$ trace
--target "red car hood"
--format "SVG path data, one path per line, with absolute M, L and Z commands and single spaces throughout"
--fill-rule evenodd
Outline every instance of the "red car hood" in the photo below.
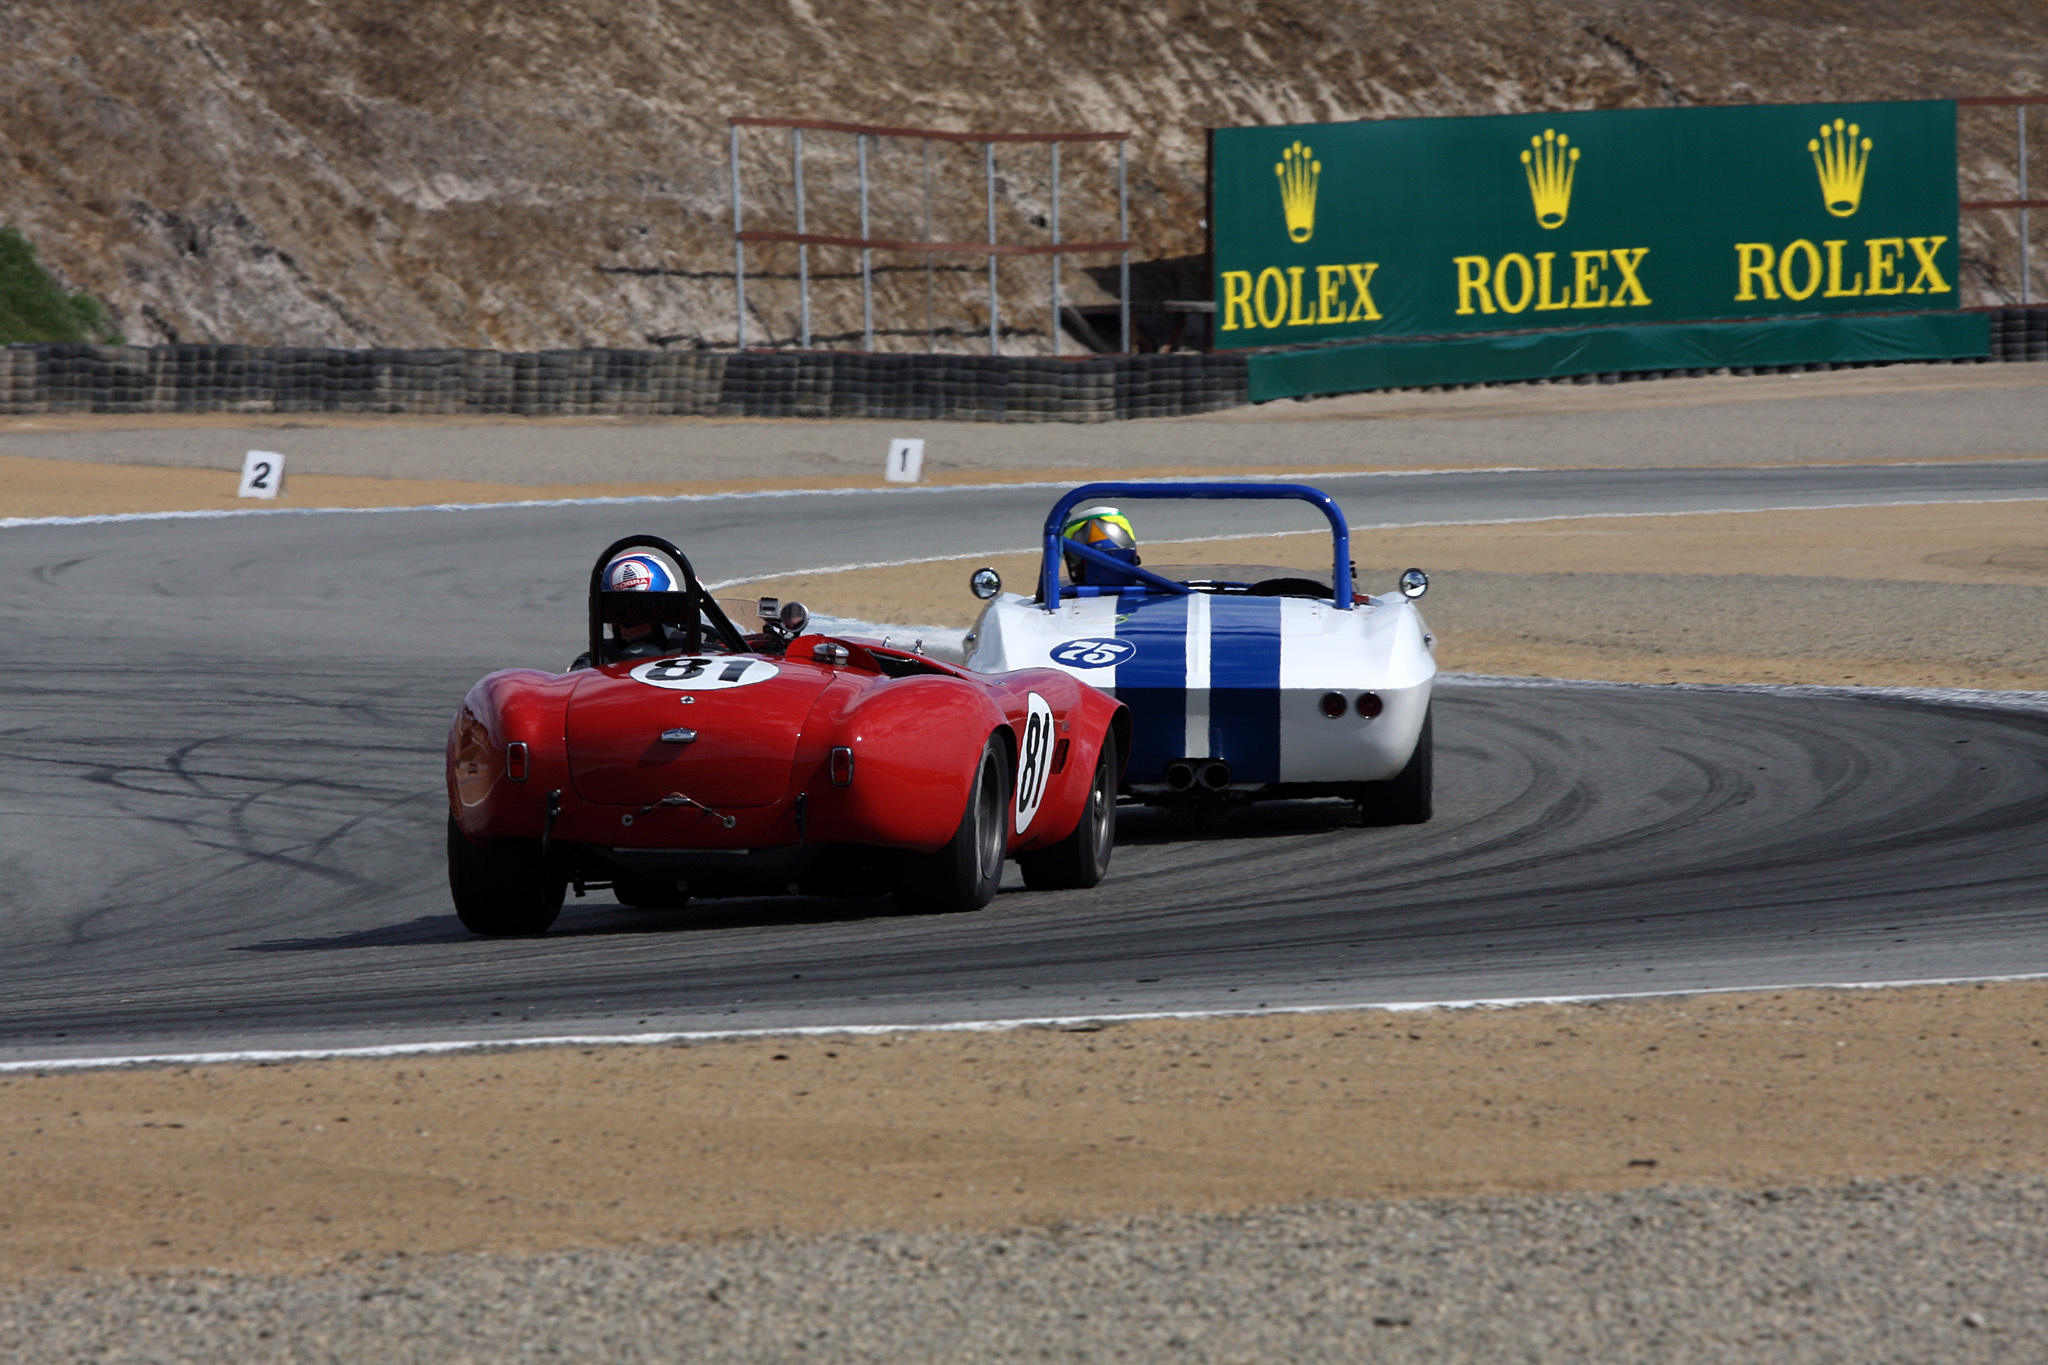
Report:
M 831 683 L 834 673 L 808 664 L 741 655 L 610 665 L 583 675 L 570 698 L 566 724 L 566 746 L 573 786 L 582 800 L 603 804 L 645 806 L 677 792 L 718 810 L 774 804 L 786 792 L 799 733 L 817 697 Z

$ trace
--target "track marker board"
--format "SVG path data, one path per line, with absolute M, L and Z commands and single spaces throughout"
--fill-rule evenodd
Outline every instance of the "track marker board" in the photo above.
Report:
M 920 438 L 897 438 L 891 440 L 885 470 L 885 480 L 894 483 L 920 483 L 925 441 Z
M 241 498 L 275 499 L 282 489 L 285 475 L 285 457 L 279 453 L 250 449 L 246 454 L 237 495 Z

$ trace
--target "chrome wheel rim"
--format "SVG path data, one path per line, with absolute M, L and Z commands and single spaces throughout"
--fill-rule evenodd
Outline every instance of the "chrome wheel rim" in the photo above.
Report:
M 1105 753 L 1104 761 L 1099 762 L 1097 776 L 1090 795 L 1090 818 L 1092 822 L 1096 855 L 1099 861 L 1107 841 L 1113 817 L 1111 800 L 1109 791 L 1110 775 Z
M 985 881 L 1000 868 L 1004 851 L 1004 835 L 997 769 L 993 756 L 984 759 L 977 788 L 976 805 L 978 856 L 978 876 Z

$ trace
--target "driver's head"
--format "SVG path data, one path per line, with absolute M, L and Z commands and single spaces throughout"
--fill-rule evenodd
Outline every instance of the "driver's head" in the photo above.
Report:
M 1105 504 L 1074 511 L 1062 529 L 1061 536 L 1134 565 L 1140 564 L 1135 534 L 1130 522 L 1117 508 Z M 1129 580 L 1107 568 L 1083 559 L 1069 550 L 1064 552 L 1069 581 L 1078 585 L 1120 585 Z
M 616 555 L 606 564 L 601 580 L 603 590 L 668 592 L 680 590 L 684 581 L 680 569 L 666 554 L 648 549 L 636 549 Z M 653 623 L 614 624 L 615 638 L 630 643 L 637 643 L 651 637 L 657 628 Z

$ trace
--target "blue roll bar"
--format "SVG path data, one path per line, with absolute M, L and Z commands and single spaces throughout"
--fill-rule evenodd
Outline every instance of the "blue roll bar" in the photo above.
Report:
M 1164 590 L 1185 593 L 1187 589 L 1140 568 L 1129 566 L 1062 537 L 1061 531 L 1070 511 L 1083 503 L 1100 499 L 1251 500 L 1300 500 L 1319 508 L 1330 522 L 1334 543 L 1333 594 L 1335 606 L 1346 611 L 1353 607 L 1348 524 L 1340 507 L 1330 495 L 1312 486 L 1261 482 L 1204 481 L 1198 482 L 1092 483 L 1071 489 L 1056 502 L 1045 523 L 1039 598 L 1045 611 L 1056 611 L 1060 600 L 1059 567 L 1063 550 L 1070 544 L 1086 558 L 1096 560 Z

